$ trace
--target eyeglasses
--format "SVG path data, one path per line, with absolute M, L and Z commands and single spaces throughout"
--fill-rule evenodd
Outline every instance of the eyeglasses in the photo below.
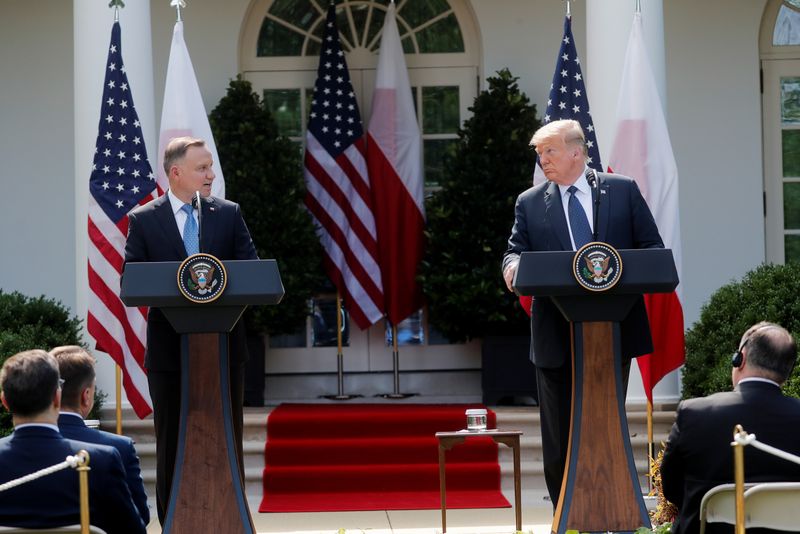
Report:
M 64 379 L 60 378 L 58 380 L 58 389 L 63 389 L 63 388 L 65 381 Z

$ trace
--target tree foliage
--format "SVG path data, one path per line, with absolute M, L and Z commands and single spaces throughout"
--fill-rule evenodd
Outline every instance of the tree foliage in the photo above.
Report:
M 240 205 L 260 258 L 273 258 L 277 260 L 286 294 L 280 305 L 254 307 L 248 313 L 246 318 L 251 331 L 275 334 L 293 333 L 303 326 L 308 314 L 308 300 L 322 283 L 321 248 L 310 217 L 302 204 L 305 188 L 302 173 L 301 146 L 285 137 L 279 135 L 277 126 L 265 104 L 248 81 L 239 78 L 231 81 L 226 94 L 210 115 L 210 122 L 219 153 L 220 163 L 225 173 L 227 196 Z
M 686 333 L 686 361 L 683 374 L 683 397 L 688 398 L 708 395 L 712 393 L 731 390 L 731 356 L 737 349 L 742 335 L 752 325 L 761 321 L 770 321 L 783 326 L 797 339 L 800 329 L 800 264 L 791 263 L 784 265 L 763 265 L 749 272 L 739 281 L 732 282 L 718 289 L 702 308 L 700 318 Z M 800 398 L 800 371 L 796 368 L 784 388 L 785 393 Z
M 83 345 L 80 332 L 81 321 L 59 302 L 42 296 L 35 298 L 28 297 L 17 292 L 5 293 L 0 289 L 0 368 L 10 356 L 26 350 L 37 349 L 49 350 L 54 347 L 62 345 Z M 12 431 L 11 415 L 0 405 L 0 437 Z
M 507 291 L 501 272 L 501 263 L 513 222 L 516 196 L 531 185 L 536 153 L 528 144 L 534 131 L 540 126 L 535 107 L 517 85 L 517 79 L 506 68 L 488 79 L 488 89 L 479 94 L 470 110 L 473 114 L 460 129 L 456 148 L 448 159 L 441 187 L 427 202 L 427 249 L 420 276 L 429 305 L 430 323 L 453 342 L 490 335 L 525 334 L 528 330 L 528 320 L 516 297 Z

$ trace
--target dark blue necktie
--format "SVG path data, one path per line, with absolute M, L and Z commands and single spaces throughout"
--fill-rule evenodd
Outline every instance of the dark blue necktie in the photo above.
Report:
M 571 194 L 568 203 L 568 210 L 570 226 L 572 232 L 572 236 L 577 250 L 584 245 L 592 241 L 593 237 L 585 211 L 576 196 L 577 189 L 574 185 L 569 187 L 567 191 Z
M 192 205 L 188 204 L 184 204 L 181 209 L 188 215 L 184 225 L 183 238 L 184 244 L 188 256 L 199 253 L 198 226 L 194 218 Z

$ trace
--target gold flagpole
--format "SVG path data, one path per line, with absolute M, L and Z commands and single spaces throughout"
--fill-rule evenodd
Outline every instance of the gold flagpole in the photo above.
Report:
M 116 433 L 121 436 L 122 432 L 122 410 L 121 406 L 122 402 L 122 377 L 120 365 L 115 366 L 116 403 Z
M 647 404 L 647 428 L 648 444 L 647 448 L 648 452 L 648 493 L 652 494 L 654 483 L 653 485 L 654 473 L 654 447 L 653 424 L 653 405 L 652 400 L 648 397 Z
M 349 400 L 357 397 L 361 397 L 361 395 L 344 394 L 343 361 L 343 345 L 344 313 L 340 291 L 337 288 L 336 301 L 336 318 L 337 340 L 337 371 L 338 393 L 334 395 L 321 395 L 320 397 L 326 398 L 332 400 Z

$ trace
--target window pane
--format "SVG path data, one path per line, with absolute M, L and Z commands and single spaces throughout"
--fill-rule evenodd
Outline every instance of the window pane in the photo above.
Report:
M 320 297 L 312 300 L 313 304 L 312 327 L 312 338 L 314 347 L 324 347 L 337 346 L 337 310 L 335 297 Z M 349 316 L 343 308 L 342 310 L 342 342 L 343 346 L 349 346 Z
M 298 27 L 307 30 L 320 14 L 313 6 L 309 0 L 275 0 L 269 11 L 269 13 Z
M 361 46 L 365 31 L 366 21 L 370 6 L 366 4 L 355 4 L 350 7 L 355 27 L 358 33 L 358 40 L 355 44 L 357 46 Z
M 300 89 L 264 89 L 264 99 L 268 108 L 277 124 L 278 128 L 280 134 L 289 137 L 296 137 L 302 134 L 300 95 Z
M 446 345 L 451 343 L 447 338 L 436 329 L 429 325 L 428 329 L 429 333 L 428 340 L 428 345 Z
M 788 177 L 800 177 L 800 130 L 782 130 L 782 148 L 783 170 L 783 176 Z
M 410 34 L 402 40 L 402 45 L 404 54 L 415 54 L 416 52 L 414 41 Z
M 397 325 L 398 345 L 420 345 L 424 344 L 424 331 L 422 326 L 423 310 L 418 310 Z M 387 320 L 385 324 L 386 334 L 386 341 L 388 346 L 393 346 L 392 329 L 390 324 Z
M 285 56 L 299 56 L 301 53 L 304 36 L 284 26 L 269 18 L 265 18 L 259 34 L 257 49 L 257 56 L 262 57 Z
M 800 262 L 800 235 L 786 235 L 784 238 L 784 254 L 785 262 Z
M 784 229 L 791 229 L 800 230 L 800 183 L 795 182 L 793 183 L 784 183 L 783 188 L 784 218 Z
M 377 8 L 373 8 L 370 24 L 367 36 L 366 45 L 369 45 L 382 29 L 385 18 L 385 11 Z M 374 50 L 378 50 L 380 43 L 377 39 L 374 46 Z
M 452 14 L 447 17 L 436 22 L 417 33 L 416 37 L 420 53 L 451 53 L 464 52 L 464 46 L 463 39 L 458 22 L 454 14 Z
M 781 90 L 781 119 L 783 124 L 800 124 L 800 78 L 796 77 L 790 77 L 788 78 L 781 78 L 780 82 Z
M 349 20 L 345 9 L 342 9 L 337 12 L 337 24 L 340 35 L 341 44 L 344 51 L 349 51 L 353 42 L 353 37 Z
M 446 162 L 448 161 L 448 157 L 454 154 L 457 143 L 457 139 L 427 139 L 423 141 L 424 159 L 425 187 L 437 187 L 442 181 L 444 175 Z
M 800 12 L 785 5 L 780 8 L 776 21 L 773 33 L 773 46 L 787 46 L 800 44 Z M 794 3 L 796 7 L 800 8 L 795 1 Z
M 446 0 L 408 0 L 397 13 L 398 17 L 403 17 L 410 27 L 414 28 L 419 26 L 428 20 L 448 10 L 449 6 Z
M 302 348 L 306 347 L 306 329 L 305 326 L 293 334 L 281 335 L 269 335 L 269 348 Z
M 427 134 L 442 133 L 457 133 L 460 119 L 459 92 L 459 86 L 441 86 L 437 87 L 422 87 L 423 111 L 423 133 Z

